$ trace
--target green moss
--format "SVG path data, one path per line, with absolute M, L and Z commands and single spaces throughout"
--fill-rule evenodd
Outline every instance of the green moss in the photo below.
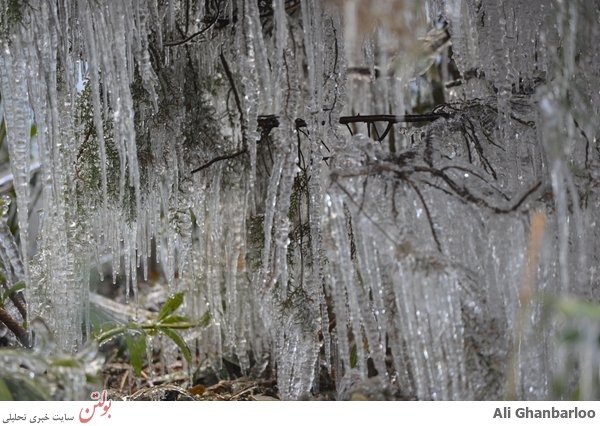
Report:
M 259 270 L 261 266 L 262 256 L 262 252 L 264 245 L 264 215 L 256 215 L 248 219 L 247 224 L 247 247 L 245 263 L 251 272 L 255 272 Z
M 103 204 L 102 172 L 99 141 L 96 127 L 94 123 L 94 113 L 91 98 L 91 86 L 87 84 L 78 99 L 75 123 L 79 131 L 78 137 L 80 144 L 75 163 L 76 192 L 78 212 L 82 217 L 86 217 L 89 209 L 99 208 Z M 103 117 L 103 128 L 106 158 L 106 171 L 108 196 L 114 201 L 118 198 L 120 169 L 119 154 L 113 139 L 113 123 L 110 117 Z
M 26 2 L 21 0 L 0 0 L 0 40 L 8 40 L 13 27 L 21 22 L 23 18 L 23 12 Z

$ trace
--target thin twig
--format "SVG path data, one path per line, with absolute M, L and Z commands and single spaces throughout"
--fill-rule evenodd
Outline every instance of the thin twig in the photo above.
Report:
M 213 164 L 217 162 L 227 160 L 238 157 L 239 156 L 247 152 L 246 148 L 229 154 L 227 154 L 215 157 L 208 162 L 202 165 L 191 171 L 192 174 L 194 174 L 209 167 Z
M 388 124 L 382 135 L 379 137 L 378 141 L 381 142 L 382 142 L 393 127 L 393 124 L 395 123 L 389 122 L 388 123 Z
M 24 297 L 23 292 L 16 292 L 10 291 L 10 288 L 4 276 L 0 275 L 0 282 L 5 292 L 8 292 L 8 297 L 13 303 L 19 312 L 24 321 L 28 320 L 27 319 L 27 315 L 26 302 Z M 6 230 L 7 233 L 11 231 Z
M 417 185 L 409 179 L 405 179 L 408 184 L 414 191 L 417 195 L 424 209 L 428 222 L 433 238 L 436 244 L 437 248 L 440 253 L 443 253 L 441 244 L 436 233 L 434 224 L 432 216 L 424 197 L 421 192 Z
M 22 345 L 26 347 L 30 347 L 30 341 L 28 332 L 3 308 L 0 308 L 0 320 L 8 329 L 12 331 Z
M 394 244 L 397 244 L 397 240 L 388 234 L 384 228 L 368 214 L 364 211 L 361 212 L 362 216 L 364 216 L 375 228 L 381 232 L 382 236 Z M 334 179 L 333 183 L 335 183 L 355 206 L 359 207 L 359 204 L 355 201 L 353 197 L 350 193 L 341 183 Z
M 361 123 L 387 122 L 389 123 L 410 123 L 431 122 L 441 118 L 448 118 L 449 114 L 439 112 L 441 113 L 419 114 L 391 115 L 384 114 L 372 115 L 364 115 L 346 116 L 340 117 L 339 124 Z
M 27 313 L 25 300 L 23 295 L 20 291 L 19 293 L 10 293 L 9 298 L 13 303 L 19 312 L 25 322 L 27 319 Z
M 350 129 L 349 123 L 364 123 L 389 122 L 386 130 L 379 139 L 381 141 L 386 137 L 394 123 L 415 123 L 430 122 L 442 118 L 448 118 L 450 114 L 444 113 L 432 113 L 430 114 L 387 115 L 362 115 L 340 117 L 339 123 L 346 126 Z M 243 127 L 244 114 L 242 110 L 240 98 L 235 85 L 232 74 L 223 54 L 221 53 L 220 58 L 226 75 L 230 83 L 240 117 L 240 121 Z M 273 128 L 279 127 L 280 123 L 279 118 L 275 115 L 262 115 L 258 117 L 258 125 L 262 130 L 263 136 L 268 135 Z M 190 172 L 193 174 L 208 167 L 217 162 L 237 157 L 247 152 L 246 145 L 246 141 L 244 141 L 244 149 L 232 153 L 215 157 L 208 162 Z M 295 119 L 295 126 L 296 130 L 308 127 L 307 122 L 300 118 Z M 243 128 L 243 134 L 246 134 Z
M 164 46 L 170 47 L 182 45 L 190 41 L 200 35 L 201 35 L 210 29 L 217 21 L 219 17 L 219 11 L 215 16 L 215 18 L 210 21 L 207 26 L 193 34 L 180 40 L 174 41 L 169 41 L 164 43 Z M 186 23 L 186 30 L 187 28 L 187 22 Z M 187 16 L 186 19 L 187 20 Z
M 208 167 L 217 162 L 235 158 L 247 152 L 248 148 L 246 138 L 246 128 L 244 124 L 244 115 L 240 97 L 236 87 L 233 75 L 224 55 L 222 51 L 219 55 L 219 57 L 225 73 L 230 84 L 231 90 L 234 95 L 234 98 L 239 115 L 240 125 L 242 129 L 242 139 L 243 147 L 241 150 L 231 153 L 215 157 L 206 163 L 191 171 L 192 175 Z
M 235 85 L 234 77 L 230 69 L 223 53 L 221 52 L 219 56 L 222 65 L 225 73 L 228 79 L 232 90 L 234 95 L 235 103 L 236 101 L 236 106 L 240 115 L 240 123 L 243 123 L 243 112 L 239 95 Z

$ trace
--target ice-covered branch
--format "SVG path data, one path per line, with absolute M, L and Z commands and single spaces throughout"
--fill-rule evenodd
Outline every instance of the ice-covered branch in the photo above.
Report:
M 0 321 L 10 330 L 11 330 L 23 346 L 28 347 L 30 346 L 30 341 L 28 332 L 7 312 L 4 308 L 0 308 Z
M 365 115 L 343 116 L 339 118 L 339 124 L 348 126 L 353 123 L 364 123 L 369 125 L 380 122 L 387 122 L 388 125 L 383 133 L 377 138 L 380 142 L 386 137 L 394 124 L 401 123 L 420 123 L 431 122 L 441 118 L 447 118 L 451 115 L 447 113 L 437 112 L 436 113 L 422 114 L 390 115 Z M 263 134 L 268 134 L 274 128 L 279 127 L 279 118 L 275 115 L 263 115 L 258 117 L 258 125 Z M 238 151 L 218 156 L 198 167 L 190 172 L 193 174 L 205 169 L 217 162 L 232 159 L 244 154 L 247 150 L 244 148 Z M 243 117 L 237 92 L 233 84 L 233 80 L 229 77 L 241 118 Z M 307 124 L 305 120 L 298 118 L 295 121 L 295 129 L 306 128 Z M 223 66 L 229 78 L 228 67 L 221 54 Z

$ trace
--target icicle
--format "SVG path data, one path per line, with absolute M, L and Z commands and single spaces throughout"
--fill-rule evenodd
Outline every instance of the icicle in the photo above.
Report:
M 30 188 L 29 183 L 30 177 L 29 173 L 31 148 L 30 147 L 31 129 L 32 121 L 27 88 L 27 78 L 28 74 L 26 58 L 21 55 L 25 50 L 19 37 L 13 37 L 10 46 L 5 42 L 2 47 L 3 53 L 0 57 L 0 76 L 1 90 L 7 141 L 9 150 L 11 170 L 13 175 L 13 184 L 16 193 L 18 209 L 18 217 L 21 245 L 21 254 L 25 262 L 24 267 L 25 279 L 27 282 L 28 276 L 27 260 L 28 256 L 28 225 Z
M 158 112 L 158 96 L 155 90 L 155 87 L 157 83 L 157 77 L 150 62 L 150 55 L 148 51 L 148 37 L 149 30 L 147 27 L 147 11 L 145 7 L 141 7 L 137 2 L 133 6 L 135 10 L 136 20 L 136 28 L 137 48 L 135 53 L 140 75 L 145 89 L 148 93 L 151 99 L 154 108 L 154 112 Z
M 13 276 L 18 281 L 25 279 L 22 259 L 17 246 L 15 239 L 10 230 L 7 224 L 7 216 L 10 203 L 10 198 L 4 194 L 0 199 L 0 253 L 4 266 L 9 274 L 6 278 L 12 281 Z
M 385 302 L 383 296 L 383 285 L 380 274 L 377 256 L 378 252 L 377 248 L 378 244 L 367 236 L 368 235 L 357 234 L 358 244 L 361 253 L 359 257 L 360 273 L 363 289 L 360 302 L 363 319 L 363 325 L 369 346 L 370 357 L 372 358 L 376 369 L 381 376 L 387 376 L 385 361 L 385 344 L 386 328 L 385 321 L 386 311 Z M 369 295 L 373 299 L 373 303 L 369 303 Z
M 80 12 L 80 19 L 85 30 L 85 40 L 87 44 L 86 49 L 89 54 L 89 68 L 94 120 L 99 149 L 101 177 L 101 183 L 104 214 L 107 214 L 108 193 L 107 174 L 107 163 L 105 139 L 104 132 L 103 109 L 101 105 L 100 90 L 99 62 L 97 56 L 96 41 L 94 37 L 94 29 L 88 1 L 81 5 Z

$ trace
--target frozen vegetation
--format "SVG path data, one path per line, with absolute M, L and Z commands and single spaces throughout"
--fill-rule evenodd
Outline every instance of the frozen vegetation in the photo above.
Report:
M 209 325 L 183 335 L 199 361 L 220 363 L 223 355 L 235 357 L 246 372 L 255 359 L 271 358 L 281 398 L 292 399 L 319 394 L 324 376 L 334 380 L 341 398 L 352 397 L 352 390 L 371 386 L 376 398 L 443 399 L 496 399 L 597 398 L 600 361 L 598 307 L 598 293 L 600 149 L 598 145 L 600 106 L 600 12 L 596 2 L 557 0 L 327 0 L 148 0 L 0 0 L 0 86 L 3 144 L 7 146 L 18 217 L 18 246 L 6 222 L 7 199 L 0 228 L 0 253 L 5 293 L 14 283 L 26 282 L 25 292 L 15 292 L 3 311 L 14 318 L 43 319 L 63 352 L 88 355 L 90 270 L 110 263 L 114 281 L 121 276 L 135 300 L 137 282 L 147 279 L 150 255 L 155 252 L 170 293 L 185 292 L 184 307 L 189 318 L 210 318 Z M 167 357 L 178 356 L 177 348 L 164 348 Z M 18 339 L 26 345 L 32 337 L 26 333 Z

